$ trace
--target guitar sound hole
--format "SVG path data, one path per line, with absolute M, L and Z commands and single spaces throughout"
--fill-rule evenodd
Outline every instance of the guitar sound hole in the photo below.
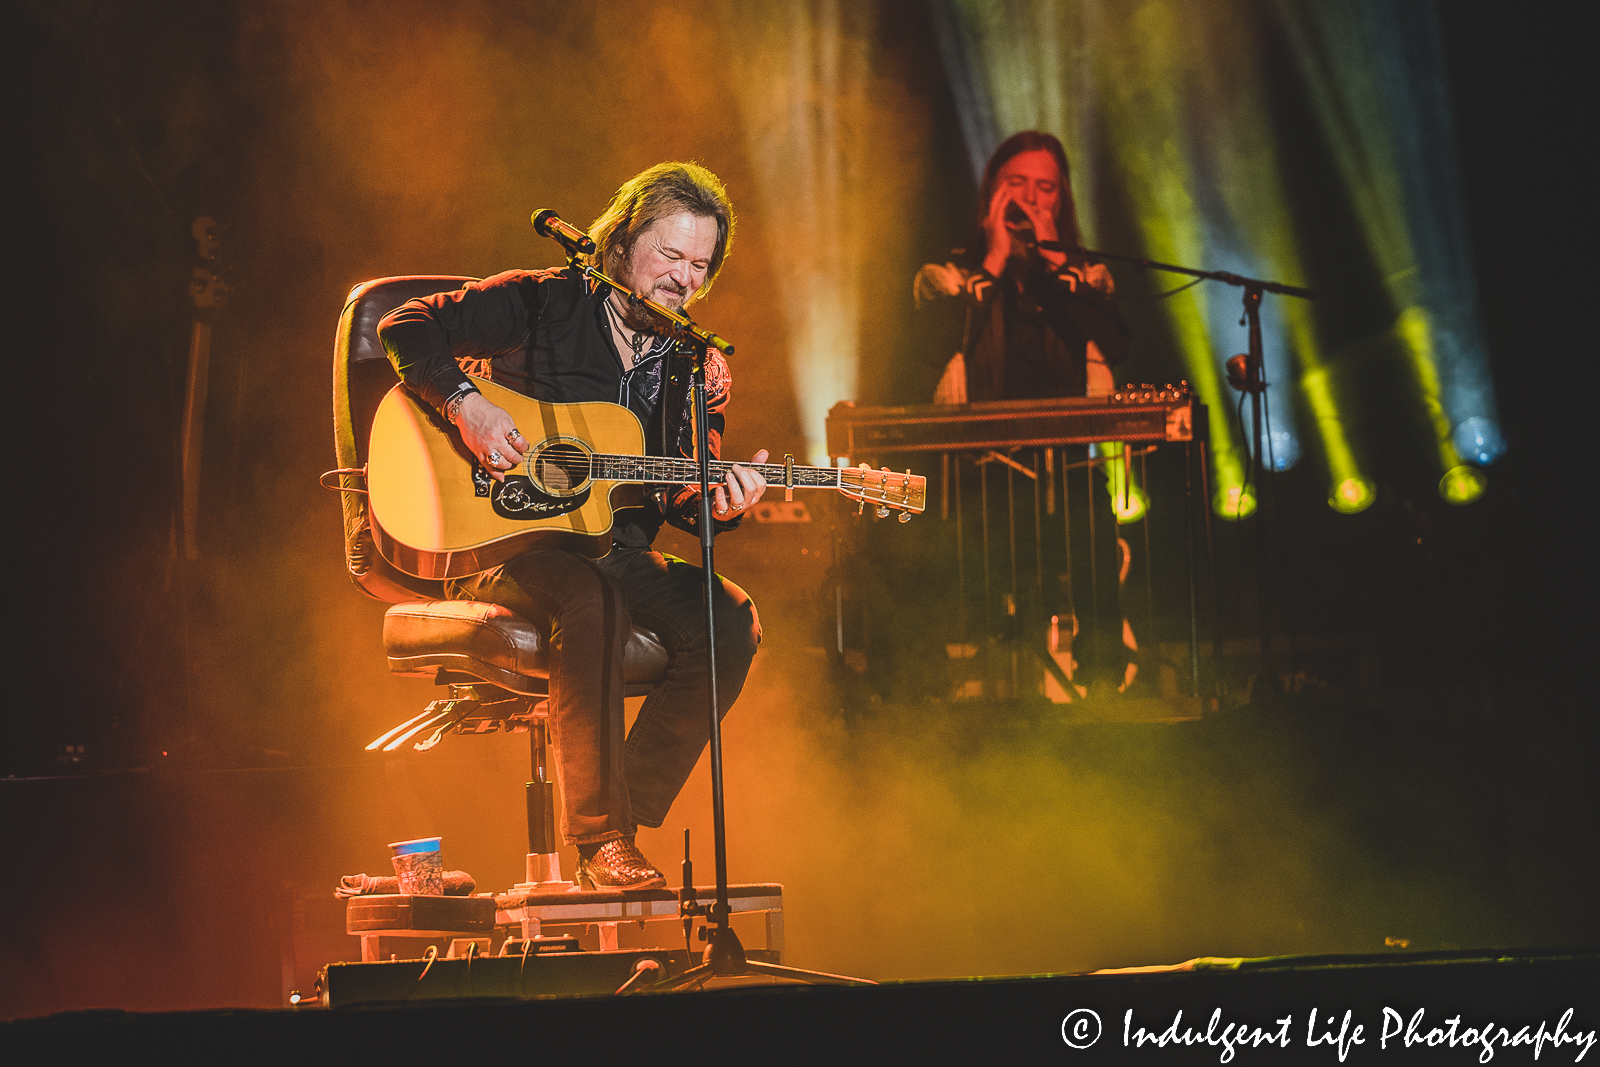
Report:
M 564 443 L 554 443 L 541 450 L 535 458 L 532 467 L 532 473 L 537 484 L 547 492 L 560 494 L 572 492 L 589 480 L 589 459 L 587 454 L 575 445 Z

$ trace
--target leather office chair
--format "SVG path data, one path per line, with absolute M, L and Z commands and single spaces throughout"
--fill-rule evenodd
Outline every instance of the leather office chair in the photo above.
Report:
M 399 381 L 375 333 L 380 318 L 409 299 L 457 289 L 471 278 L 419 276 L 378 279 L 354 287 L 341 316 L 334 354 L 334 417 L 347 565 L 354 582 L 366 595 L 393 605 L 385 614 L 383 636 L 390 671 L 401 676 L 428 677 L 449 689 L 447 698 L 433 701 L 424 712 L 380 736 L 367 748 L 391 751 L 420 736 L 414 748 L 427 751 L 449 733 L 529 732 L 534 776 L 528 784 L 529 843 L 526 886 L 562 886 L 554 828 L 553 783 L 549 780 L 547 755 L 548 635 L 506 608 L 487 603 L 444 600 L 443 582 L 415 577 L 396 568 L 378 553 L 370 525 L 364 480 L 369 430 L 379 402 Z M 656 634 L 635 626 L 625 650 L 624 673 L 628 696 L 645 695 L 662 681 L 669 656 Z

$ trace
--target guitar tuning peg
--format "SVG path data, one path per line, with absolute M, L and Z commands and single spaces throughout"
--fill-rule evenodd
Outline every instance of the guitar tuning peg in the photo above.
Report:
M 888 517 L 890 513 L 890 509 L 886 506 L 879 505 L 876 509 L 876 514 L 879 519 L 884 519 Z
M 906 523 L 910 521 L 912 517 L 909 512 L 902 511 L 898 515 L 898 521 L 901 523 Z
M 862 499 L 859 501 L 857 515 L 859 516 L 864 514 L 866 500 Z

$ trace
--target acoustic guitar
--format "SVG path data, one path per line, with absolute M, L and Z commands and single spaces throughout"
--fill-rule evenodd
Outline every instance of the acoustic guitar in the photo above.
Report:
M 493 567 L 532 547 L 564 549 L 597 558 L 609 552 L 615 510 L 644 503 L 647 486 L 697 484 L 699 477 L 696 460 L 643 455 L 645 436 L 638 418 L 624 406 L 600 402 L 550 405 L 481 378 L 472 379 L 485 396 L 509 413 L 532 447 L 520 465 L 499 482 L 467 451 L 456 430 L 402 386 L 395 386 L 381 402 L 371 426 L 367 479 L 373 532 L 380 554 L 403 572 L 430 579 L 461 577 Z M 900 510 L 902 521 L 926 508 L 926 478 L 882 469 L 797 466 L 790 459 L 780 464 L 740 464 L 761 471 L 773 488 L 832 488 L 886 515 Z M 711 464 L 712 478 L 720 481 L 734 464 L 718 460 Z

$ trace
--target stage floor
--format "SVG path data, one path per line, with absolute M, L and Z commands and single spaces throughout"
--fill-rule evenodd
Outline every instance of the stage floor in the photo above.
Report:
M 0 1045 L 10 1051 L 47 1052 L 86 1047 L 116 1047 L 124 1054 L 194 1049 L 245 1063 L 279 1057 L 560 1055 L 659 1058 L 664 1050 L 752 1062 L 825 1059 L 844 1063 L 975 1060 L 986 1063 L 1069 1057 L 1075 1062 L 1133 1059 L 1176 1063 L 1438 1061 L 1571 1063 L 1588 1059 L 1600 1020 L 1600 953 L 1543 951 L 1296 957 L 1250 960 L 1207 959 L 1149 971 L 836 986 L 732 987 L 690 995 L 475 997 L 362 1007 L 144 1014 L 103 1011 L 70 1013 L 0 1025 Z

